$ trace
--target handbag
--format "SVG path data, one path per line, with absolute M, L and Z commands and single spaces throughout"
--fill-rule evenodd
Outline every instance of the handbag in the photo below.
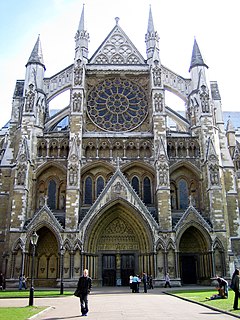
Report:
M 77 288 L 74 293 L 74 296 L 79 297 L 80 297 L 80 290 Z

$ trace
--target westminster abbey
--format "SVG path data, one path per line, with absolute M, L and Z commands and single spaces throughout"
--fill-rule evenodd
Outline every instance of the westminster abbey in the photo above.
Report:
M 216 80 L 207 82 L 208 67 L 203 60 L 198 43 L 194 40 L 188 78 L 183 77 L 161 64 L 158 33 L 155 29 L 151 8 L 146 26 L 146 58 L 141 54 L 127 35 L 116 17 L 113 28 L 91 57 L 88 52 L 89 34 L 85 28 L 83 8 L 75 38 L 75 57 L 73 63 L 50 77 L 45 78 L 45 67 L 39 36 L 27 61 L 25 79 L 16 81 L 13 98 L 11 120 L 0 132 L 0 269 L 5 275 L 8 287 L 17 285 L 20 273 L 31 277 L 32 258 L 35 272 L 35 286 L 59 286 L 62 279 L 65 287 L 75 286 L 84 268 L 88 268 L 95 286 L 129 285 L 129 275 L 146 273 L 153 276 L 155 286 L 163 286 L 165 273 L 169 273 L 173 285 L 178 286 L 189 284 L 210 284 L 211 278 L 218 275 L 230 278 L 233 269 L 240 266 L 240 143 L 231 119 L 224 123 L 220 94 Z M 48 103 L 66 91 L 70 92 L 69 104 L 53 114 Z M 179 113 L 166 104 L 166 90 L 177 96 L 185 103 L 185 112 Z M 34 251 L 30 239 L 35 231 L 39 237 Z

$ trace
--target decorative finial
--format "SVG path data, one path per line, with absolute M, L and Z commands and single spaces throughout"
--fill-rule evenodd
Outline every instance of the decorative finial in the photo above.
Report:
M 120 19 L 121 18 L 117 17 L 115 18 L 116 24 L 117 26 L 118 24 L 118 23 Z

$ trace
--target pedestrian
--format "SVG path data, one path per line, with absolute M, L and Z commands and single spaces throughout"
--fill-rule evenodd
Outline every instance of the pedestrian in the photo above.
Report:
M 170 289 L 171 287 L 170 278 L 169 273 L 166 273 L 165 278 L 165 283 L 164 287 L 167 288 L 167 285 Z
M 26 284 L 27 279 L 23 273 L 22 280 L 22 286 L 26 291 L 27 287 L 27 282 Z
M 148 281 L 149 285 L 149 289 L 154 289 L 153 284 L 153 279 L 152 275 L 150 275 Z
M 137 293 L 138 291 L 138 280 L 139 280 L 137 275 L 134 275 L 132 279 L 132 293 Z
M 78 281 L 77 288 L 78 292 L 79 290 L 80 305 L 82 316 L 87 316 L 88 314 L 89 309 L 88 308 L 88 294 L 90 293 L 92 286 L 92 280 L 88 275 L 88 269 L 84 269 L 82 277 L 81 275 Z
M 239 310 L 238 305 L 238 299 L 240 296 L 240 282 L 239 269 L 235 269 L 235 270 L 232 276 L 231 287 L 235 294 L 234 299 L 233 309 L 235 310 Z
M 147 293 L 147 281 L 148 283 L 147 279 L 147 275 L 144 271 L 143 273 L 142 280 L 144 287 L 144 293 Z
M 217 276 L 218 287 L 219 289 L 223 289 L 224 291 L 224 295 L 227 299 L 228 297 L 228 283 L 224 278 L 218 277 Z
M 132 288 L 132 282 L 133 276 L 131 274 L 129 278 L 129 284 L 131 290 Z
M 22 289 L 23 282 L 22 284 L 23 277 L 22 274 L 20 274 L 19 279 L 19 290 L 23 290 Z
M 4 288 L 4 277 L 1 271 L 0 276 L 0 290 L 3 290 Z

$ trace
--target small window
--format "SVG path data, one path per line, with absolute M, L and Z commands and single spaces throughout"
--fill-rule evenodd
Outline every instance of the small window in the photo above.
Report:
M 48 198 L 47 202 L 50 209 L 56 209 L 56 182 L 54 180 L 50 180 L 48 186 Z
M 93 199 L 92 194 L 92 181 L 91 177 L 87 177 L 85 181 L 85 196 L 84 203 L 87 204 L 92 204 Z
M 143 200 L 145 204 L 149 204 L 152 203 L 151 186 L 150 179 L 147 177 L 145 177 L 143 183 L 143 189 L 144 195 Z
M 180 203 L 179 208 L 182 209 L 186 209 L 188 207 L 188 203 L 189 195 L 187 183 L 184 179 L 181 179 L 179 182 L 179 197 Z
M 98 177 L 97 180 L 96 193 L 96 197 L 98 197 L 100 193 L 101 193 L 104 188 L 104 179 L 102 177 Z
M 132 186 L 134 190 L 135 190 L 138 195 L 139 195 L 139 188 L 140 190 L 139 185 L 139 179 L 137 177 L 133 177 L 132 180 Z

